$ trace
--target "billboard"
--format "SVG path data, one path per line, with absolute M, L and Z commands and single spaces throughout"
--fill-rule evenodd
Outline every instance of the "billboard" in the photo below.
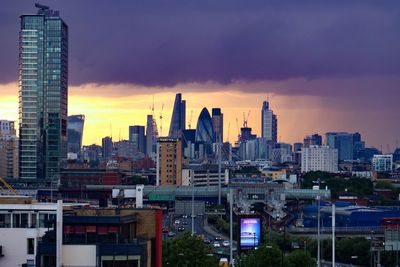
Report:
M 239 240 L 240 248 L 243 249 L 249 249 L 260 246 L 261 240 L 261 218 L 256 216 L 250 217 L 245 216 L 247 217 L 240 217 L 240 226 L 239 230 L 240 230 Z

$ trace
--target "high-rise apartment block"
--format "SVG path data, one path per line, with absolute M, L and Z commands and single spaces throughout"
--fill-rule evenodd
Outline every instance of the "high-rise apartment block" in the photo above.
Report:
M 183 159 L 182 154 L 182 143 L 180 139 L 168 138 L 158 138 L 157 155 L 157 160 L 156 164 L 157 170 L 157 185 L 182 185 L 182 163 Z
M 302 147 L 301 164 L 301 172 L 318 171 L 322 171 L 336 173 L 338 172 L 338 153 L 337 149 L 326 146 L 320 146 L 312 145 L 309 147 Z
M 276 116 L 270 108 L 269 110 L 269 102 L 264 100 L 261 112 L 261 137 L 268 141 L 275 143 L 277 142 L 277 118 Z
M 171 138 L 181 138 L 183 130 L 185 130 L 186 116 L 186 101 L 182 99 L 182 93 L 177 93 L 176 96 L 174 104 L 173 110 L 170 127 L 168 136 Z
M 21 179 L 52 179 L 57 177 L 67 154 L 67 118 L 68 84 L 68 27 L 60 17 L 58 12 L 52 10 L 48 7 L 36 4 L 38 11 L 36 15 L 21 15 L 21 19 L 19 39 L 19 135 L 20 139 L 19 146 L 19 175 Z
M 372 162 L 373 170 L 377 172 L 389 172 L 393 170 L 393 155 L 391 154 L 388 154 L 384 155 L 374 155 L 372 159 Z

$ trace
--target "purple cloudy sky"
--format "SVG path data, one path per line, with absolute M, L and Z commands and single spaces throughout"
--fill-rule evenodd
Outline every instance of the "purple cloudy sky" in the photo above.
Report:
M 124 83 L 163 88 L 186 83 L 203 83 L 208 82 L 220 84 L 222 89 L 239 82 L 259 85 L 240 87 L 240 91 L 254 93 L 265 92 L 291 96 L 316 96 L 321 98 L 325 105 L 360 113 L 376 109 L 387 122 L 392 140 L 399 134 L 400 68 L 400 1 L 297 1 L 234 1 L 230 0 L 132 1 L 87 0 L 83 1 L 40 1 L 59 11 L 70 28 L 69 67 L 70 84 L 75 85 L 90 83 L 106 84 L 115 83 Z M 0 84 L 15 81 L 17 76 L 17 67 L 19 14 L 36 12 L 32 1 L 3 0 L 0 12 Z M 263 82 L 273 84 L 266 88 L 262 86 Z

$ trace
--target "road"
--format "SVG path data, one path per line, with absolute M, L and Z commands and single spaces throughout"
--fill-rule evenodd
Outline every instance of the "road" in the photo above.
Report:
M 219 254 L 225 255 L 229 255 L 229 247 L 223 247 L 222 244 L 223 241 L 229 241 L 229 238 L 221 234 L 210 227 L 207 223 L 207 215 L 202 216 L 196 216 L 194 220 L 194 231 L 196 235 L 200 237 L 204 240 L 208 240 L 211 242 L 211 246 L 217 237 L 223 240 L 217 241 L 221 244 L 221 248 L 214 248 L 214 251 Z M 168 230 L 174 232 L 177 236 L 182 235 L 185 231 L 191 232 L 192 221 L 190 215 L 186 218 L 184 218 L 180 215 L 178 216 L 170 213 L 163 216 L 163 228 L 168 228 Z M 169 240 L 175 237 L 168 237 L 168 233 L 163 233 L 163 240 Z M 178 231 L 178 227 L 184 227 L 184 231 Z M 233 242 L 235 249 L 236 245 L 236 242 Z

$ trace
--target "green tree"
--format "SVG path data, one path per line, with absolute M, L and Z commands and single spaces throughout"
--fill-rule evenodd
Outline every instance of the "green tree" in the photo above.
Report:
M 201 240 L 187 232 L 182 235 L 175 238 L 170 241 L 163 242 L 163 266 L 184 267 L 190 266 L 201 267 L 206 267 L 217 266 L 218 260 L 213 254 L 212 247 L 204 244 Z
M 304 267 L 315 266 L 316 263 L 310 255 L 310 254 L 305 252 L 304 250 L 299 249 L 292 251 L 287 257 L 288 267 Z
M 273 267 L 281 267 L 282 262 L 282 253 L 280 249 L 274 244 L 267 244 L 269 245 L 262 244 L 259 248 L 248 253 L 242 256 L 239 262 L 239 267 L 262 267 L 266 266 Z M 284 266 L 288 266 L 285 258 L 284 261 Z
M 389 189 L 393 190 L 394 188 L 393 184 L 389 181 L 385 180 L 378 180 L 375 185 L 375 188 L 382 189 Z

